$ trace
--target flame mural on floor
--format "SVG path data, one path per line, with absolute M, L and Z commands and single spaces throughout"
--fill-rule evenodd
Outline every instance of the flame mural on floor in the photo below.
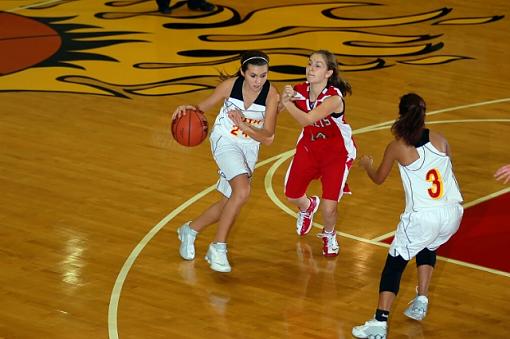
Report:
M 371 71 L 385 67 L 403 67 L 403 64 L 420 66 L 441 64 L 472 58 L 468 55 L 440 54 L 445 44 L 441 39 L 444 33 L 403 34 L 411 28 L 413 32 L 425 30 L 436 31 L 440 25 L 478 25 L 500 20 L 502 15 L 462 18 L 449 18 L 455 9 L 445 7 L 401 16 L 373 17 L 377 3 L 357 1 L 348 2 L 310 3 L 265 7 L 243 14 L 230 7 L 220 6 L 212 13 L 198 13 L 187 10 L 184 1 L 173 1 L 172 15 L 163 15 L 155 10 L 155 2 L 151 0 L 85 1 L 61 0 L 11 12 L 0 12 L 0 45 L 3 52 L 0 56 L 0 91 L 43 91 L 66 92 L 126 97 L 182 94 L 216 87 L 219 72 L 235 73 L 239 65 L 239 54 L 248 49 L 262 49 L 270 56 L 271 81 L 297 82 L 303 79 L 308 56 L 314 50 L 324 48 L 336 53 L 342 72 Z M 356 14 L 366 8 L 366 18 L 347 14 L 356 7 Z

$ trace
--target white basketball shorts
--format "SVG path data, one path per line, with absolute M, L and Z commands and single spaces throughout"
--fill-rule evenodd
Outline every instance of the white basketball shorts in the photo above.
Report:
M 425 209 L 415 212 L 406 212 L 402 214 L 395 236 L 389 250 L 389 254 L 393 256 L 401 256 L 406 260 L 410 260 L 425 248 L 434 251 L 449 240 L 452 235 L 458 230 L 463 214 L 463 207 L 459 204 L 453 204 L 444 206 Z
M 251 179 L 258 157 L 260 143 L 237 143 L 234 139 L 219 132 L 212 131 L 210 138 L 211 151 L 219 169 L 219 173 L 220 177 L 217 183 L 217 190 L 228 198 L 231 196 L 232 190 L 228 181 L 241 174 L 247 174 Z

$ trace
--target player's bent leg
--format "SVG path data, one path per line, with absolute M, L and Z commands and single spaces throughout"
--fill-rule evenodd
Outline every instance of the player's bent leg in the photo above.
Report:
M 230 196 L 223 209 L 218 222 L 218 228 L 214 242 L 210 244 L 205 259 L 210 265 L 211 269 L 220 272 L 230 272 L 231 270 L 227 255 L 227 240 L 229 232 L 234 222 L 242 207 L 248 200 L 250 193 L 250 182 L 247 174 L 242 174 L 235 177 L 229 181 L 232 188 L 232 193 Z
M 386 338 L 388 325 L 387 322 L 392 303 L 396 294 L 398 293 L 402 274 L 408 262 L 408 261 L 401 257 L 400 255 L 395 257 L 388 254 L 386 262 L 381 276 L 380 287 L 380 293 L 378 307 L 374 318 L 369 320 L 362 325 L 353 327 L 352 332 L 353 336 L 357 338 L 368 338 L 373 339 Z M 385 317 L 379 318 L 379 313 L 384 313 Z
M 397 295 L 399 290 L 401 278 L 402 274 L 405 269 L 407 265 L 408 261 L 403 258 L 399 255 L 395 257 L 388 254 L 387 258 L 381 277 L 380 283 L 379 292 L 383 292 L 386 291 L 391 292 Z
M 324 228 L 322 232 L 317 235 L 322 240 L 323 244 L 323 256 L 330 257 L 337 256 L 339 252 L 340 248 L 338 243 L 337 236 L 335 228 L 335 224 L 337 219 L 337 209 L 338 203 L 336 200 L 324 199 L 322 200 L 321 209 L 322 215 L 324 222 Z
M 226 243 L 230 229 L 234 222 L 242 207 L 248 200 L 250 193 L 250 182 L 247 174 L 242 174 L 235 177 L 229 181 L 232 188 L 232 193 L 225 205 L 218 221 L 218 230 L 214 242 L 221 243 Z
M 213 223 L 217 222 L 219 219 L 222 211 L 227 201 L 227 197 L 223 197 L 220 201 L 214 203 L 207 208 L 199 217 L 192 221 L 187 222 L 177 229 L 178 238 L 181 242 L 179 250 L 179 253 L 182 258 L 186 260 L 193 260 L 195 257 L 195 248 L 194 244 L 196 237 L 201 230 Z
M 423 248 L 417 255 L 416 258 L 416 262 L 418 273 L 418 280 L 417 295 L 428 296 L 429 287 L 433 272 L 436 262 L 436 252 L 432 251 L 427 248 Z
M 190 227 L 195 231 L 200 232 L 204 229 L 210 225 L 218 222 L 224 207 L 228 200 L 225 196 L 221 196 L 223 197 L 218 201 L 209 206 L 200 216 L 196 218 L 190 223 Z
M 321 212 L 323 221 L 325 228 L 325 230 L 329 232 L 334 230 L 335 229 L 335 225 L 337 221 L 337 211 L 338 203 L 336 200 L 332 200 L 323 198 L 321 202 Z
M 425 248 L 419 252 L 416 257 L 416 263 L 418 271 L 418 280 L 417 294 L 415 298 L 409 302 L 409 307 L 403 313 L 408 317 L 420 321 L 424 319 L 428 310 L 428 290 L 433 271 L 436 261 L 436 252 L 432 251 L 427 248 Z
M 429 265 L 433 267 L 435 267 L 436 261 L 436 251 L 432 251 L 427 248 L 425 248 L 419 252 L 416 256 L 416 265 L 418 266 L 425 265 Z

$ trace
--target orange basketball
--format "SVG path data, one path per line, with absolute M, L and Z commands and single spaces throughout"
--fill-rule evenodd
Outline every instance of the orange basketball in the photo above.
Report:
M 195 146 L 200 144 L 208 135 L 208 122 L 203 112 L 199 110 L 187 109 L 185 114 L 178 118 L 172 121 L 172 134 L 175 140 L 180 144 L 186 146 Z

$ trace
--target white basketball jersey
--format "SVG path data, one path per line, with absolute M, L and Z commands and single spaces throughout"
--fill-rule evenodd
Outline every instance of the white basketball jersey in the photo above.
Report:
M 242 87 L 244 78 L 240 76 L 236 80 L 233 86 L 230 96 L 225 101 L 215 121 L 213 128 L 216 131 L 221 131 L 221 134 L 228 136 L 237 142 L 244 143 L 252 143 L 259 144 L 259 142 L 250 137 L 237 127 L 228 116 L 229 111 L 237 109 L 241 111 L 244 116 L 244 121 L 258 128 L 262 128 L 264 124 L 265 113 L 266 109 L 265 103 L 269 91 L 270 85 L 269 81 L 266 81 L 261 91 L 255 101 L 246 109 L 245 109 L 242 91 Z
M 432 207 L 442 206 L 455 203 L 461 203 L 463 200 L 458 184 L 453 172 L 451 160 L 448 155 L 436 149 L 429 140 L 428 135 L 428 130 L 426 130 L 426 143 L 416 148 L 419 158 L 411 164 L 406 166 L 399 164 L 399 168 L 406 197 L 406 206 L 405 211 L 410 212 Z

